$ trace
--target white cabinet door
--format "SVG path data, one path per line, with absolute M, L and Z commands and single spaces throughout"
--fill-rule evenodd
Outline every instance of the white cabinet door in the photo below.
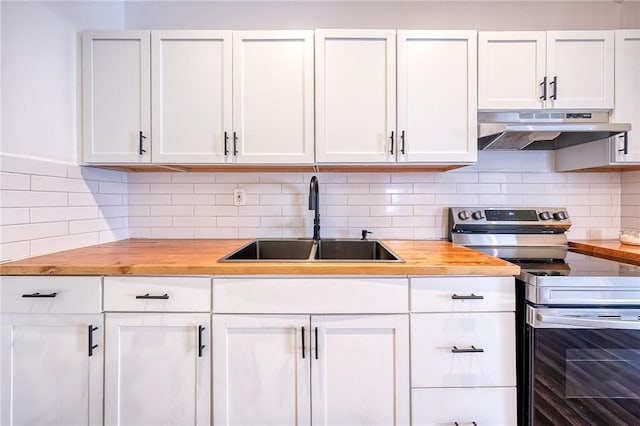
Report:
M 314 106 L 313 31 L 249 31 L 233 33 L 233 73 L 234 129 L 230 143 L 231 157 L 239 163 L 314 163 Z
M 98 163 L 148 163 L 151 157 L 150 110 L 150 37 L 148 31 L 120 31 L 116 32 L 88 32 L 83 34 L 83 161 Z
M 210 364 L 211 360 L 210 335 L 210 315 L 178 313 L 156 314 L 147 313 L 131 314 L 107 313 L 105 321 L 105 425 L 210 425 Z
M 5 425 L 48 425 L 53 426 L 102 425 L 102 373 L 103 369 L 102 314 L 1 314 L 0 318 L 1 328 L 0 340 L 1 346 L 1 409 L 0 424 Z M 93 345 L 98 345 L 89 352 L 90 334 Z
M 477 46 L 475 31 L 398 31 L 397 52 L 398 139 L 397 156 L 399 162 L 475 162 L 477 158 L 477 79 L 477 62 L 476 58 Z
M 614 122 L 632 123 L 632 130 L 628 132 L 627 153 L 624 153 L 624 138 L 617 138 L 613 148 L 614 161 L 621 162 L 640 162 L 640 30 L 616 30 L 615 35 L 615 97 Z
M 547 76 L 549 83 L 549 89 L 547 107 L 557 109 L 578 109 L 582 108 L 603 109 L 613 109 L 614 105 L 614 31 L 547 31 Z
M 152 31 L 152 84 L 153 162 L 164 163 L 219 163 L 225 161 L 225 135 L 230 136 L 232 127 L 232 98 L 231 31 Z
M 313 333 L 312 344 L 312 425 L 408 425 L 410 416 L 409 349 L 409 327 L 407 315 L 379 315 L 375 316 L 312 316 L 311 326 Z
M 310 382 L 309 315 L 213 315 L 213 406 L 214 424 L 234 426 L 273 425 L 309 425 L 311 420 L 310 397 Z M 303 340 L 303 328 L 306 333 Z
M 395 162 L 397 146 L 396 121 L 396 53 L 395 30 L 316 30 L 316 45 L 316 162 L 368 163 L 375 162 Z
M 518 109 L 542 109 L 546 106 L 543 97 L 544 91 L 546 39 L 545 32 L 522 31 L 518 32 L 502 31 L 504 32 L 478 32 L 478 109 L 485 110 Z

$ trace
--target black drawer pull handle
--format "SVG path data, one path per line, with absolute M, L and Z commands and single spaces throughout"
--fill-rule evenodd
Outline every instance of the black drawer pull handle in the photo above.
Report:
M 483 300 L 485 296 L 480 295 L 476 295 L 472 293 L 469 295 L 461 295 L 453 294 L 451 297 L 452 300 Z
M 302 359 L 305 359 L 305 327 L 301 327 L 302 348 Z
M 93 345 L 93 332 L 99 329 L 97 328 L 99 327 L 93 327 L 93 325 L 88 325 L 88 355 L 89 357 L 93 356 L 93 352 L 98 346 L 97 344 Z
M 540 97 L 540 99 L 546 101 L 547 99 L 547 77 L 545 76 L 542 83 L 540 83 L 540 87 L 541 85 L 543 89 L 542 93 L 543 93 Z
M 57 296 L 57 292 L 55 292 L 47 294 L 42 294 L 38 292 L 34 292 L 36 293 L 28 294 L 24 294 L 20 297 L 25 298 L 54 298 Z
M 319 354 L 318 341 L 318 327 L 315 327 L 315 357 L 316 361 L 319 357 L 318 354 Z
M 477 423 L 474 421 L 471 422 L 472 426 L 477 426 Z M 458 422 L 454 422 L 454 425 L 456 426 L 460 426 Z
M 558 80 L 557 76 L 554 76 L 553 81 L 548 84 L 553 85 L 553 91 L 552 95 L 549 96 L 549 99 L 557 100 L 558 99 L 557 96 L 558 88 L 557 90 L 558 85 L 557 80 Z
M 143 140 L 147 138 L 143 135 L 143 131 L 140 131 L 139 134 L 139 155 L 142 155 L 147 152 L 145 151 L 147 150 L 143 149 Z
M 621 152 L 626 155 L 627 153 L 628 155 L 628 132 L 624 132 L 624 134 L 619 136 L 619 137 L 623 139 L 623 147 L 622 149 L 618 149 L 618 152 Z
M 224 133 L 224 156 L 227 156 L 229 152 L 228 149 L 227 145 L 228 141 L 228 135 L 226 131 Z
M 198 329 L 198 357 L 202 357 L 203 355 L 203 351 L 206 345 L 203 344 L 203 332 L 205 329 L 205 327 L 199 324 Z
M 473 344 L 470 348 L 458 348 L 457 346 L 453 346 L 451 350 L 452 353 L 480 353 L 484 352 L 484 349 L 480 348 L 476 348 Z
M 169 299 L 169 295 L 165 293 L 164 295 L 151 295 L 148 293 L 144 295 L 138 295 L 137 294 L 136 299 Z
M 390 142 L 390 154 L 393 155 L 394 153 L 394 131 L 391 131 Z

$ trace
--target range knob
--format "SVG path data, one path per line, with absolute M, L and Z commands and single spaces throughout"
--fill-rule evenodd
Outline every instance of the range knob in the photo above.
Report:
M 466 211 L 460 211 L 458 214 L 458 218 L 463 221 L 469 219 L 469 213 Z
M 539 213 L 539 218 L 544 221 L 549 220 L 551 219 L 551 215 L 548 211 L 544 211 L 544 212 Z
M 568 218 L 567 214 L 563 211 L 560 211 L 553 213 L 553 218 L 556 220 L 564 220 Z
M 472 213 L 472 218 L 475 220 L 479 220 L 484 218 L 483 212 L 480 210 L 479 210 Z

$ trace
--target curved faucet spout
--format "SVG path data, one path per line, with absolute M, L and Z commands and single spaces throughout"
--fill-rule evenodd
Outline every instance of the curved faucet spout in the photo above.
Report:
M 319 186 L 317 177 L 313 176 L 310 181 L 309 192 L 309 210 L 315 210 L 314 221 L 313 239 L 317 241 L 320 240 L 320 226 L 319 203 Z

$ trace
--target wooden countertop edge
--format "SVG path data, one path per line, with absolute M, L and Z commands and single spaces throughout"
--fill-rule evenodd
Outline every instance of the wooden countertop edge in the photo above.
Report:
M 570 241 L 569 246 L 579 252 L 586 254 L 622 262 L 629 263 L 636 265 L 640 265 L 640 246 L 634 246 L 621 244 L 618 240 L 599 240 L 595 241 L 581 240 L 579 241 Z
M 414 240 L 382 241 L 406 261 L 402 263 L 334 262 L 246 262 L 220 263 L 216 261 L 251 240 L 178 240 L 128 239 L 34 257 L 0 264 L 0 275 L 355 275 L 405 276 L 410 275 L 518 275 L 520 270 L 518 266 L 473 250 L 444 241 L 434 240 Z

